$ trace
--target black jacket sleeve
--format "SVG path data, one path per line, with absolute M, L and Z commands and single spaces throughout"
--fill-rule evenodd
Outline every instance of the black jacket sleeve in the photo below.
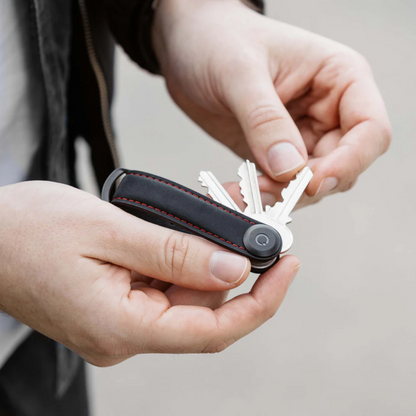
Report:
M 159 74 L 160 70 L 159 64 L 152 46 L 152 41 L 151 32 L 154 12 L 153 5 L 156 0 L 105 0 L 107 16 L 110 28 L 116 40 L 130 57 L 134 61 L 142 67 L 152 73 Z M 264 4 L 263 0 L 246 0 L 250 3 L 260 12 L 264 12 Z

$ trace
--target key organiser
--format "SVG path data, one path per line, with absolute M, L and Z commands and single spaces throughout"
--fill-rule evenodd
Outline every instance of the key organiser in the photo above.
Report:
M 278 231 L 272 227 L 228 207 L 182 185 L 162 177 L 144 172 L 124 169 L 116 169 L 107 179 L 102 190 L 102 199 L 111 203 L 130 214 L 157 225 L 202 237 L 228 250 L 244 256 L 250 260 L 252 267 L 251 271 L 255 273 L 262 273 L 268 270 L 278 261 L 282 247 L 282 239 Z

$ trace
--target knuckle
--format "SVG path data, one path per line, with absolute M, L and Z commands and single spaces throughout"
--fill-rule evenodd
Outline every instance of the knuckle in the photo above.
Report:
M 247 125 L 250 130 L 254 130 L 267 125 L 273 122 L 284 120 L 285 118 L 280 109 L 276 105 L 272 104 L 263 104 L 257 106 L 249 111 L 246 119 Z
M 355 67 L 359 68 L 364 69 L 367 71 L 372 71 L 371 66 L 366 57 L 357 51 L 351 48 L 347 47 L 345 47 L 342 55 L 344 58 L 345 62 L 348 62 L 351 66 L 351 64 Z
M 173 282 L 183 273 L 184 268 L 187 263 L 189 258 L 191 241 L 189 237 L 185 234 L 177 232 L 172 232 L 166 240 L 163 249 L 162 259 L 160 263 L 161 269 L 168 272 Z
M 332 63 L 332 77 L 335 79 L 341 78 L 345 81 L 340 84 L 345 87 L 355 80 L 361 78 L 365 73 L 365 76 L 372 76 L 372 69 L 367 59 L 360 53 L 346 46 L 344 46 L 335 56 L 330 59 Z
M 358 66 L 364 69 L 372 71 L 371 70 L 371 66 L 369 62 L 365 56 L 360 53 L 356 51 L 353 51 L 352 56 Z

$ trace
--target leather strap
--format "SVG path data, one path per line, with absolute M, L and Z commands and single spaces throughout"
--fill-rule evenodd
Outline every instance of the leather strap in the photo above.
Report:
M 149 222 L 168 228 L 200 236 L 218 245 L 248 258 L 252 263 L 252 272 L 263 272 L 272 266 L 278 259 L 281 248 L 281 239 L 277 231 L 270 227 L 225 206 L 197 192 L 182 185 L 159 176 L 144 172 L 119 169 L 111 174 L 103 188 L 103 198 L 127 212 Z M 270 243 L 268 252 L 261 244 L 270 239 L 275 239 L 274 245 Z M 125 175 L 116 190 L 115 182 L 121 175 Z M 260 245 L 256 246 L 256 239 L 260 237 Z

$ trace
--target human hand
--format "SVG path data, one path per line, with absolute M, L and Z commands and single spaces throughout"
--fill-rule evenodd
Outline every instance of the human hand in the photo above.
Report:
M 285 257 L 273 268 L 258 279 L 250 293 L 238 297 L 222 305 L 223 295 L 208 292 L 224 292 L 241 284 L 248 277 L 250 266 L 248 259 L 228 252 L 200 238 L 169 230 L 141 220 L 89 194 L 64 185 L 46 182 L 27 182 L 0 188 L 0 309 L 38 331 L 76 351 L 91 363 L 101 366 L 113 365 L 139 353 L 180 353 L 220 351 L 258 327 L 275 313 L 296 273 L 299 262 L 295 257 Z
M 259 15 L 237 0 L 214 1 L 210 0 L 162 0 L 156 11 L 153 35 L 154 45 L 170 94 L 178 105 L 197 123 L 210 134 L 242 157 L 255 161 L 271 180 L 266 177 L 259 182 L 269 205 L 280 195 L 282 185 L 275 182 L 288 182 L 307 162 L 314 172 L 314 177 L 305 192 L 310 198 L 302 203 L 313 202 L 330 193 L 350 189 L 359 177 L 388 147 L 391 139 L 391 128 L 384 104 L 374 81 L 370 67 L 364 58 L 346 46 L 298 28 Z

